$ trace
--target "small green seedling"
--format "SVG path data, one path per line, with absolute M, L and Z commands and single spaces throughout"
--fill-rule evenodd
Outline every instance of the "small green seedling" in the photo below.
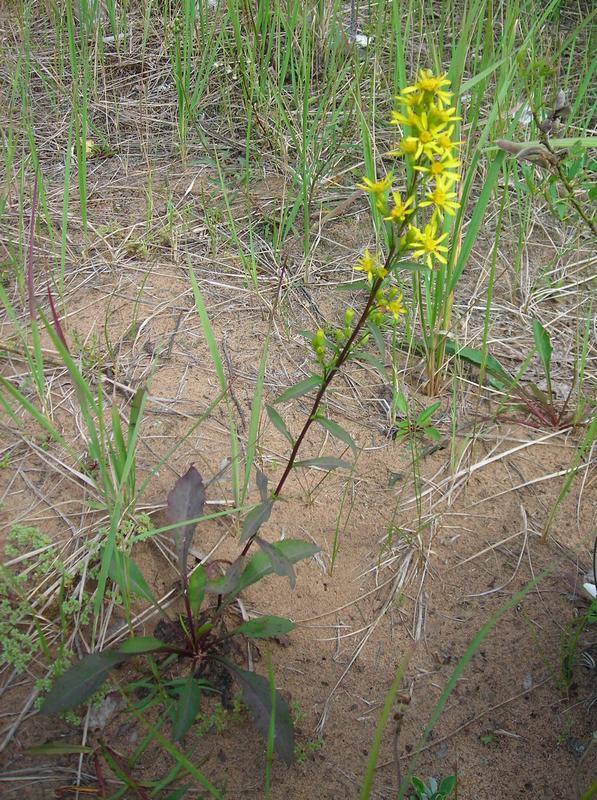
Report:
M 398 410 L 405 418 L 399 421 L 394 428 L 394 439 L 401 440 L 410 436 L 416 439 L 430 439 L 435 442 L 441 440 L 442 436 L 441 432 L 433 425 L 431 420 L 433 415 L 441 406 L 441 401 L 436 401 L 412 418 L 406 399 L 402 393 L 397 393 L 396 400 L 396 405 Z
M 524 416 L 511 416 L 511 420 L 533 427 L 545 427 L 559 430 L 579 423 L 584 413 L 585 401 L 580 397 L 574 410 L 570 410 L 575 381 L 573 381 L 567 396 L 562 403 L 556 403 L 553 391 L 551 363 L 552 357 L 552 346 L 550 334 L 538 320 L 533 320 L 532 327 L 535 349 L 539 356 L 546 382 L 546 391 L 541 390 L 533 381 L 521 385 L 520 374 L 531 359 L 532 352 L 525 361 L 517 377 L 512 376 L 499 362 L 496 358 L 477 349 L 466 347 L 458 348 L 453 342 L 449 342 L 448 351 L 481 368 L 491 386 L 505 394 L 508 398 L 504 410 L 525 411 Z
M 421 779 L 414 777 L 411 780 L 412 787 L 415 791 L 415 795 L 411 794 L 410 800 L 442 800 L 451 796 L 455 789 L 457 784 L 457 780 L 455 776 L 450 776 L 443 779 L 440 783 L 433 777 L 429 777 L 427 786 Z

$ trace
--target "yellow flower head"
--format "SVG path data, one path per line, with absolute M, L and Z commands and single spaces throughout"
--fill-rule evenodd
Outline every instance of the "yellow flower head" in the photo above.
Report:
M 461 204 L 454 200 L 457 196 L 456 192 L 450 190 L 450 183 L 445 179 L 438 178 L 435 189 L 431 192 L 427 193 L 425 201 L 419 202 L 421 207 L 429 206 L 433 205 L 440 218 L 442 217 L 445 212 L 453 217 Z
M 396 101 L 407 108 L 414 108 L 422 102 L 424 101 L 424 97 L 423 93 L 416 91 L 415 87 L 406 87 L 399 95 L 395 96 Z
M 445 123 L 435 122 L 432 119 L 425 111 L 416 116 L 416 137 L 419 143 L 415 156 L 416 160 L 423 154 L 431 160 L 437 150 L 436 139 L 445 126 Z
M 399 192 L 393 192 L 392 195 L 394 204 L 390 211 L 390 215 L 383 218 L 387 221 L 391 221 L 399 223 L 405 222 L 407 216 L 413 213 L 414 209 L 413 205 L 414 201 L 414 197 L 412 196 L 403 201 Z
M 392 111 L 390 123 L 394 125 L 403 125 L 409 127 L 415 127 L 417 123 L 417 116 L 416 112 L 412 107 L 408 107 L 405 114 L 398 111 Z
M 353 269 L 359 271 L 363 271 L 367 273 L 367 278 L 369 283 L 373 283 L 374 280 L 378 278 L 383 278 L 387 276 L 388 272 L 380 263 L 379 254 L 371 255 L 369 249 L 366 249 L 362 258 Z
M 454 107 L 449 107 L 443 108 L 437 105 L 433 105 L 430 110 L 430 113 L 435 121 L 446 124 L 461 120 L 463 118 L 457 115 L 457 109 Z
M 435 142 L 438 153 L 442 155 L 445 154 L 452 154 L 452 151 L 459 147 L 461 143 L 460 141 L 454 141 L 453 137 L 454 135 L 455 126 L 452 125 L 446 130 L 439 133 L 436 137 Z
M 363 183 L 356 184 L 357 188 L 377 196 L 381 195 L 391 188 L 393 181 L 393 176 L 391 172 L 384 178 L 377 181 L 372 180 L 365 176 L 362 178 Z
M 401 139 L 396 150 L 391 151 L 389 155 L 393 157 L 410 156 L 415 156 L 419 146 L 419 142 L 417 138 L 412 136 Z
M 393 286 L 387 293 L 382 290 L 378 291 L 376 295 L 376 304 L 377 311 L 391 313 L 397 322 L 400 316 L 406 313 L 406 309 L 403 304 L 403 293 Z
M 461 175 L 450 170 L 457 169 L 462 163 L 453 157 L 449 151 L 443 154 L 440 158 L 436 158 L 427 166 L 417 166 L 413 169 L 427 174 L 428 178 L 433 179 L 442 179 L 448 182 L 454 183 L 461 180 Z
M 453 93 L 448 91 L 442 87 L 450 86 L 450 82 L 445 73 L 435 76 L 430 69 L 422 69 L 419 74 L 418 79 L 413 88 L 433 96 L 437 97 L 441 103 L 449 104 Z
M 436 258 L 440 263 L 446 264 L 447 260 L 443 254 L 448 252 L 448 248 L 440 243 L 448 236 L 447 232 L 438 236 L 437 222 L 434 218 L 422 231 L 411 225 L 411 230 L 414 236 L 414 240 L 410 247 L 414 250 L 413 255 L 415 258 L 424 257 L 429 268 L 433 269 L 433 258 Z
M 385 310 L 393 315 L 395 320 L 398 321 L 400 316 L 406 313 L 406 309 L 402 303 L 403 297 L 403 293 L 393 288 L 389 291 L 385 309 Z

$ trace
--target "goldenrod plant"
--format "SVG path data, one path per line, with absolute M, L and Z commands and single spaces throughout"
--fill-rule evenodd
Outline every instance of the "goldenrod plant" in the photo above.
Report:
M 376 281 L 375 292 L 381 292 L 378 307 L 384 307 L 383 282 L 387 275 L 405 269 L 411 270 L 414 297 L 420 321 L 427 376 L 427 393 L 434 396 L 441 385 L 446 339 L 449 328 L 453 293 L 454 256 L 459 240 L 452 235 L 454 219 L 460 205 L 457 187 L 462 178 L 459 151 L 458 124 L 461 119 L 454 104 L 454 98 L 446 73 L 435 74 L 430 70 L 422 68 L 415 83 L 402 89 L 397 97 L 398 109 L 392 112 L 391 123 L 399 127 L 402 135 L 390 155 L 403 160 L 408 183 L 405 193 L 394 187 L 395 179 L 391 173 L 379 181 L 366 177 L 358 187 L 374 196 L 374 205 L 385 221 L 389 253 L 384 266 L 376 270 L 374 264 L 368 262 L 358 268 L 366 269 L 369 281 Z

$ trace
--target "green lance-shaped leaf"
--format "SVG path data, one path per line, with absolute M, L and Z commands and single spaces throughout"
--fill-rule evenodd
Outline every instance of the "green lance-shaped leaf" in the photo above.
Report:
M 355 442 L 349 433 L 337 423 L 323 416 L 316 415 L 315 421 L 329 432 L 333 436 L 349 446 L 355 455 L 357 450 Z
M 548 332 L 538 320 L 533 320 L 532 325 L 534 339 L 537 350 L 541 359 L 546 376 L 549 382 L 551 375 L 550 367 L 551 367 L 552 348 L 550 336 Z
M 330 456 L 324 456 L 315 458 L 307 459 L 295 462 L 294 467 L 313 467 L 330 470 L 341 468 L 351 469 L 351 464 L 345 460 Z
M 232 635 L 238 634 L 242 634 L 250 638 L 270 638 L 285 635 L 297 627 L 295 624 L 286 618 L 270 615 L 251 620 L 242 624 L 231 632 Z
M 441 405 L 441 401 L 437 401 L 427 408 L 425 409 L 417 416 L 416 421 L 419 426 L 424 427 L 430 419 L 437 409 L 439 409 Z
M 115 652 L 127 655 L 134 655 L 148 653 L 166 649 L 169 645 L 154 637 L 136 637 L 123 641 Z
M 236 591 L 240 581 L 246 561 L 246 557 L 239 555 L 227 570 L 225 575 L 219 578 L 207 582 L 205 588 L 206 592 L 220 594 L 220 595 L 229 594 Z
M 226 602 L 231 602 L 240 592 L 274 572 L 274 568 L 271 561 L 270 554 L 260 551 L 252 556 L 248 562 L 243 558 L 237 559 L 229 569 L 227 575 L 216 581 L 209 581 L 206 586 L 207 592 L 227 595 Z M 289 561 L 293 564 L 299 561 L 311 557 L 321 549 L 312 543 L 294 539 L 280 541 L 270 545 L 279 556 Z M 230 575 L 234 569 L 235 575 Z
M 456 776 L 452 775 L 447 777 L 442 780 L 439 786 L 438 790 L 439 796 L 447 798 L 455 791 L 457 782 Z
M 385 359 L 386 355 L 386 351 L 384 339 L 380 329 L 372 320 L 368 320 L 367 327 L 372 334 L 376 344 L 379 353 L 382 359 Z
M 270 517 L 273 505 L 272 499 L 267 499 L 251 510 L 247 515 L 244 522 L 240 537 L 240 544 L 244 543 L 254 536 L 261 527 Z
M 169 520 L 173 523 L 180 523 L 179 527 L 175 529 L 175 537 L 181 575 L 186 576 L 188 552 L 196 526 L 196 522 L 187 522 L 202 516 L 205 500 L 205 487 L 201 476 L 195 467 L 191 466 L 185 474 L 177 480 L 173 488 L 168 495 L 167 510 Z
M 375 370 L 381 375 L 383 379 L 387 381 L 389 380 L 388 371 L 384 364 L 377 358 L 368 352 L 359 350 L 355 350 L 353 353 L 354 360 L 364 361 L 374 367 Z
M 57 679 L 42 705 L 40 711 L 44 714 L 59 713 L 76 707 L 87 700 L 104 682 L 108 678 L 109 671 L 134 655 L 153 652 L 168 648 L 167 644 L 153 637 L 136 637 L 125 641 L 115 650 L 108 650 L 98 653 L 90 654 L 71 667 Z
M 267 404 L 266 409 L 267 413 L 270 420 L 274 426 L 289 442 L 294 447 L 294 440 L 280 414 L 271 406 Z
M 47 742 L 47 743 L 29 748 L 24 751 L 25 754 L 34 756 L 38 755 L 53 756 L 60 756 L 76 754 L 88 754 L 93 752 L 93 748 L 89 746 L 65 743 L 63 742 Z
M 479 367 L 485 362 L 485 371 L 496 379 L 489 382 L 498 390 L 507 391 L 514 381 L 514 380 L 494 357 L 488 354 L 484 354 L 480 349 L 472 348 L 465 346 L 460 346 L 452 340 L 448 340 L 446 344 L 446 352 L 451 355 L 453 354 Z
M 207 580 L 207 574 L 205 568 L 200 564 L 193 572 L 190 577 L 188 583 L 188 595 L 191 611 L 194 617 L 198 614 L 204 599 Z
M 321 376 L 314 375 L 293 385 L 279 395 L 274 401 L 276 404 L 288 401 L 308 393 L 313 390 L 320 387 L 322 379 Z
M 274 573 L 283 577 L 288 577 L 290 583 L 291 589 L 294 589 L 296 584 L 296 575 L 291 561 L 283 555 L 275 545 L 268 542 L 260 537 L 257 537 L 256 541 L 261 549 L 268 557 L 271 563 L 272 567 Z
M 264 472 L 257 467 L 256 470 L 256 482 L 260 495 L 261 501 L 264 502 L 268 499 L 268 479 Z
M 175 717 L 172 732 L 172 740 L 177 743 L 188 731 L 194 722 L 200 710 L 201 696 L 201 686 L 191 673 L 184 684 L 179 696 L 175 711 Z
M 44 714 L 58 713 L 72 709 L 84 702 L 102 685 L 108 676 L 110 670 L 127 659 L 129 655 L 116 651 L 105 651 L 105 652 L 88 655 L 64 673 L 57 679 L 42 705 L 40 711 Z
M 156 602 L 155 595 L 145 580 L 141 571 L 134 561 L 127 554 L 114 550 L 108 572 L 108 576 L 117 584 L 121 591 L 143 597 L 151 602 Z
M 256 729 L 265 739 L 268 735 L 272 710 L 271 693 L 269 682 L 263 676 L 244 670 L 229 662 L 222 660 L 222 664 L 226 667 L 240 686 L 242 693 L 243 700 L 251 711 Z M 274 746 L 277 753 L 287 764 L 292 763 L 294 756 L 294 728 L 288 704 L 276 689 L 275 716 L 275 731 Z
M 334 289 L 341 291 L 355 291 L 360 290 L 369 292 L 371 288 L 369 284 L 366 280 L 355 280 L 357 281 L 352 281 L 340 283 L 335 285 Z
M 257 552 L 250 560 L 243 571 L 236 589 L 236 594 L 274 571 L 269 553 Z M 299 540 L 283 540 L 270 545 L 278 554 L 294 564 L 299 561 L 311 557 L 321 549 L 312 543 Z
M 112 434 L 114 442 L 114 448 L 112 454 L 112 461 L 119 483 L 122 479 L 122 476 L 127 453 L 122 430 L 119 408 L 113 403 L 111 412 L 112 416 Z

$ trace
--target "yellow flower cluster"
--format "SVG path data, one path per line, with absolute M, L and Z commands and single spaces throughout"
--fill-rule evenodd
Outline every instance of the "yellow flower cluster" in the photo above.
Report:
M 376 307 L 378 311 L 385 312 L 392 314 L 395 320 L 398 321 L 400 316 L 407 312 L 403 304 L 403 293 L 395 287 L 391 287 L 386 291 L 380 289 L 376 295 Z
M 412 159 L 414 169 L 426 185 L 425 198 L 418 203 L 409 197 L 418 208 L 430 207 L 433 212 L 430 222 L 421 229 L 411 225 L 408 238 L 414 256 L 424 258 L 428 267 L 433 268 L 434 260 L 445 264 L 448 248 L 442 243 L 447 237 L 447 233 L 441 233 L 440 228 L 445 213 L 453 217 L 460 206 L 454 186 L 462 178 L 458 170 L 461 164 L 456 155 L 460 143 L 454 138 L 455 123 L 461 119 L 452 103 L 453 94 L 449 91 L 450 83 L 445 73 L 436 76 L 429 70 L 422 69 L 414 85 L 406 87 L 396 98 L 403 109 L 392 113 L 392 123 L 409 129 L 392 154 Z M 401 205 L 396 213 L 403 211 Z
M 388 271 L 381 263 L 379 254 L 371 255 L 368 249 L 366 249 L 362 258 L 355 267 L 355 270 L 366 272 L 368 281 L 371 285 L 376 278 L 384 278 L 388 275 Z
M 455 139 L 456 122 L 461 119 L 452 103 L 453 95 L 449 89 L 450 83 L 445 73 L 434 75 L 430 70 L 422 69 L 414 85 L 404 88 L 396 98 L 401 109 L 392 113 L 392 123 L 401 126 L 405 134 L 391 155 L 409 159 L 418 178 L 413 184 L 410 196 L 403 197 L 399 191 L 393 190 L 394 177 L 391 173 L 379 180 L 364 177 L 357 187 L 374 196 L 376 206 L 387 222 L 394 223 L 400 231 L 402 247 L 413 250 L 414 257 L 423 258 L 431 270 L 436 262 L 446 264 L 448 248 L 443 242 L 448 237 L 441 229 L 445 215 L 454 216 L 460 205 L 455 187 L 462 177 L 458 170 L 462 163 L 456 158 L 460 142 Z M 366 272 L 370 284 L 378 277 L 385 277 L 378 258 L 374 258 L 367 252 L 356 268 Z M 433 212 L 430 221 L 420 228 L 411 223 L 416 212 L 428 208 Z M 424 196 L 418 198 L 417 185 Z

